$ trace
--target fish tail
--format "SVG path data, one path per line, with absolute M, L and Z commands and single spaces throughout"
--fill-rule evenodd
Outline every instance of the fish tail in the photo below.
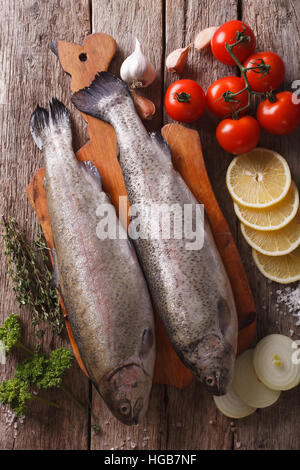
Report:
M 71 137 L 71 125 L 70 112 L 60 101 L 55 98 L 53 98 L 51 103 L 49 103 L 49 111 L 39 106 L 36 107 L 30 118 L 30 130 L 33 138 L 37 146 L 42 149 L 47 139 L 58 132 L 62 133 L 65 129 L 69 132 L 67 134 L 70 139 Z
M 72 102 L 80 111 L 95 117 L 111 122 L 110 115 L 111 110 L 114 106 L 127 101 L 133 106 L 133 101 L 132 96 L 126 84 L 111 73 L 107 72 L 100 72 L 95 77 L 93 81 L 89 86 L 74 93 L 72 97 Z

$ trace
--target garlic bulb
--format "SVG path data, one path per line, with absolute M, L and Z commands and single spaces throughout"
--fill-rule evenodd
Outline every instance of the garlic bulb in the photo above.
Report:
M 126 83 L 134 88 L 139 87 L 147 87 L 155 80 L 156 76 L 156 72 L 153 66 L 147 59 L 144 55 L 141 48 L 140 42 L 136 38 L 136 44 L 134 52 L 129 56 L 125 60 L 122 64 L 120 71 L 120 76 Z
M 168 70 L 168 71 L 173 72 L 181 73 L 183 70 L 186 64 L 190 47 L 190 44 L 186 47 L 175 50 L 169 54 L 166 60 L 166 66 Z

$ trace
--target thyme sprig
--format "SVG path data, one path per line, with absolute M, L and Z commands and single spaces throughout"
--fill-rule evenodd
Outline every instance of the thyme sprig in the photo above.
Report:
M 32 321 L 34 327 L 45 322 L 49 323 L 53 331 L 58 334 L 62 333 L 64 326 L 64 321 L 57 292 L 53 280 L 49 251 L 40 228 L 38 238 L 30 243 L 26 239 L 16 220 L 11 218 L 2 218 L 2 236 L 4 243 L 4 252 L 6 256 L 8 265 L 8 273 L 12 280 L 16 299 L 20 306 L 27 306 L 31 308 L 33 316 Z M 41 336 L 44 330 L 41 330 L 36 333 Z

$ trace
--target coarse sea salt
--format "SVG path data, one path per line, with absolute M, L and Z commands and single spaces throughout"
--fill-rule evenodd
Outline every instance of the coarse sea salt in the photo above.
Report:
M 300 284 L 296 288 L 288 287 L 276 291 L 277 297 L 277 303 L 276 308 L 278 312 L 281 304 L 285 305 L 287 312 L 296 318 L 295 326 L 300 326 Z M 286 312 L 282 313 L 286 314 Z

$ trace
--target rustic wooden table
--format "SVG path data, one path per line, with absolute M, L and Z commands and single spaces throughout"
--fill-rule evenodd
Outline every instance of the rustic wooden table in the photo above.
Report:
M 230 19 L 242 19 L 255 30 L 258 50 L 274 50 L 283 57 L 287 68 L 285 88 L 289 90 L 293 80 L 299 78 L 299 30 L 300 0 L 290 0 L 64 0 L 23 0 L 1 0 L 0 62 L 3 70 L 0 79 L 1 166 L 0 201 L 1 213 L 12 213 L 32 238 L 36 228 L 36 218 L 26 199 L 25 189 L 34 171 L 41 166 L 41 155 L 32 142 L 28 126 L 29 116 L 37 103 L 45 105 L 50 97 L 56 96 L 70 106 L 69 79 L 62 70 L 55 56 L 50 52 L 49 45 L 54 39 L 63 39 L 80 43 L 90 32 L 103 32 L 112 35 L 117 41 L 119 49 L 111 67 L 112 72 L 119 74 L 120 64 L 133 49 L 135 37 L 139 38 L 144 50 L 159 72 L 157 81 L 144 93 L 157 105 L 157 117 L 147 124 L 149 130 L 158 129 L 169 120 L 162 105 L 164 92 L 175 77 L 165 71 L 164 65 L 166 54 L 191 42 L 195 33 L 208 26 L 219 25 Z M 37 404 L 31 406 L 29 415 L 15 433 L 4 407 L 0 409 L 0 449 L 117 449 L 124 442 L 124 449 L 282 449 L 300 449 L 300 411 L 299 388 L 285 393 L 277 404 L 236 423 L 236 433 L 231 432 L 231 421 L 218 413 L 211 398 L 196 381 L 183 391 L 169 386 L 154 385 L 146 425 L 129 428 L 118 423 L 111 415 L 78 367 L 76 364 L 67 378 L 68 384 L 83 403 L 92 400 L 92 410 L 98 417 L 103 432 L 96 436 L 90 428 L 90 415 L 81 412 L 59 392 L 50 395 L 62 404 L 62 409 L 57 411 Z M 215 120 L 208 113 L 193 126 L 200 132 L 208 171 L 217 197 L 236 239 L 255 296 L 258 316 L 257 334 L 259 338 L 269 333 L 280 332 L 288 334 L 295 322 L 290 315 L 279 315 L 275 309 L 277 284 L 266 281 L 254 266 L 249 248 L 242 239 L 225 184 L 225 174 L 229 161 L 228 156 L 218 147 L 215 137 Z M 205 89 L 216 79 L 237 72 L 215 61 L 209 50 L 201 53 L 192 50 L 183 76 L 198 80 Z M 278 151 L 288 159 L 296 185 L 300 184 L 299 131 L 282 138 L 262 133 L 260 144 Z M 14 300 L 3 252 L 1 247 L 1 285 L 0 314 L 1 322 L 10 312 L 19 311 Z M 85 125 L 73 107 L 75 145 L 78 149 L 87 139 Z M 9 377 L 21 356 L 17 353 L 11 356 L 5 367 L 0 365 L 0 379 Z M 22 309 L 20 313 L 25 325 L 26 341 L 30 344 L 34 343 L 29 311 Z M 68 342 L 54 338 L 50 333 L 42 340 L 44 349 Z

